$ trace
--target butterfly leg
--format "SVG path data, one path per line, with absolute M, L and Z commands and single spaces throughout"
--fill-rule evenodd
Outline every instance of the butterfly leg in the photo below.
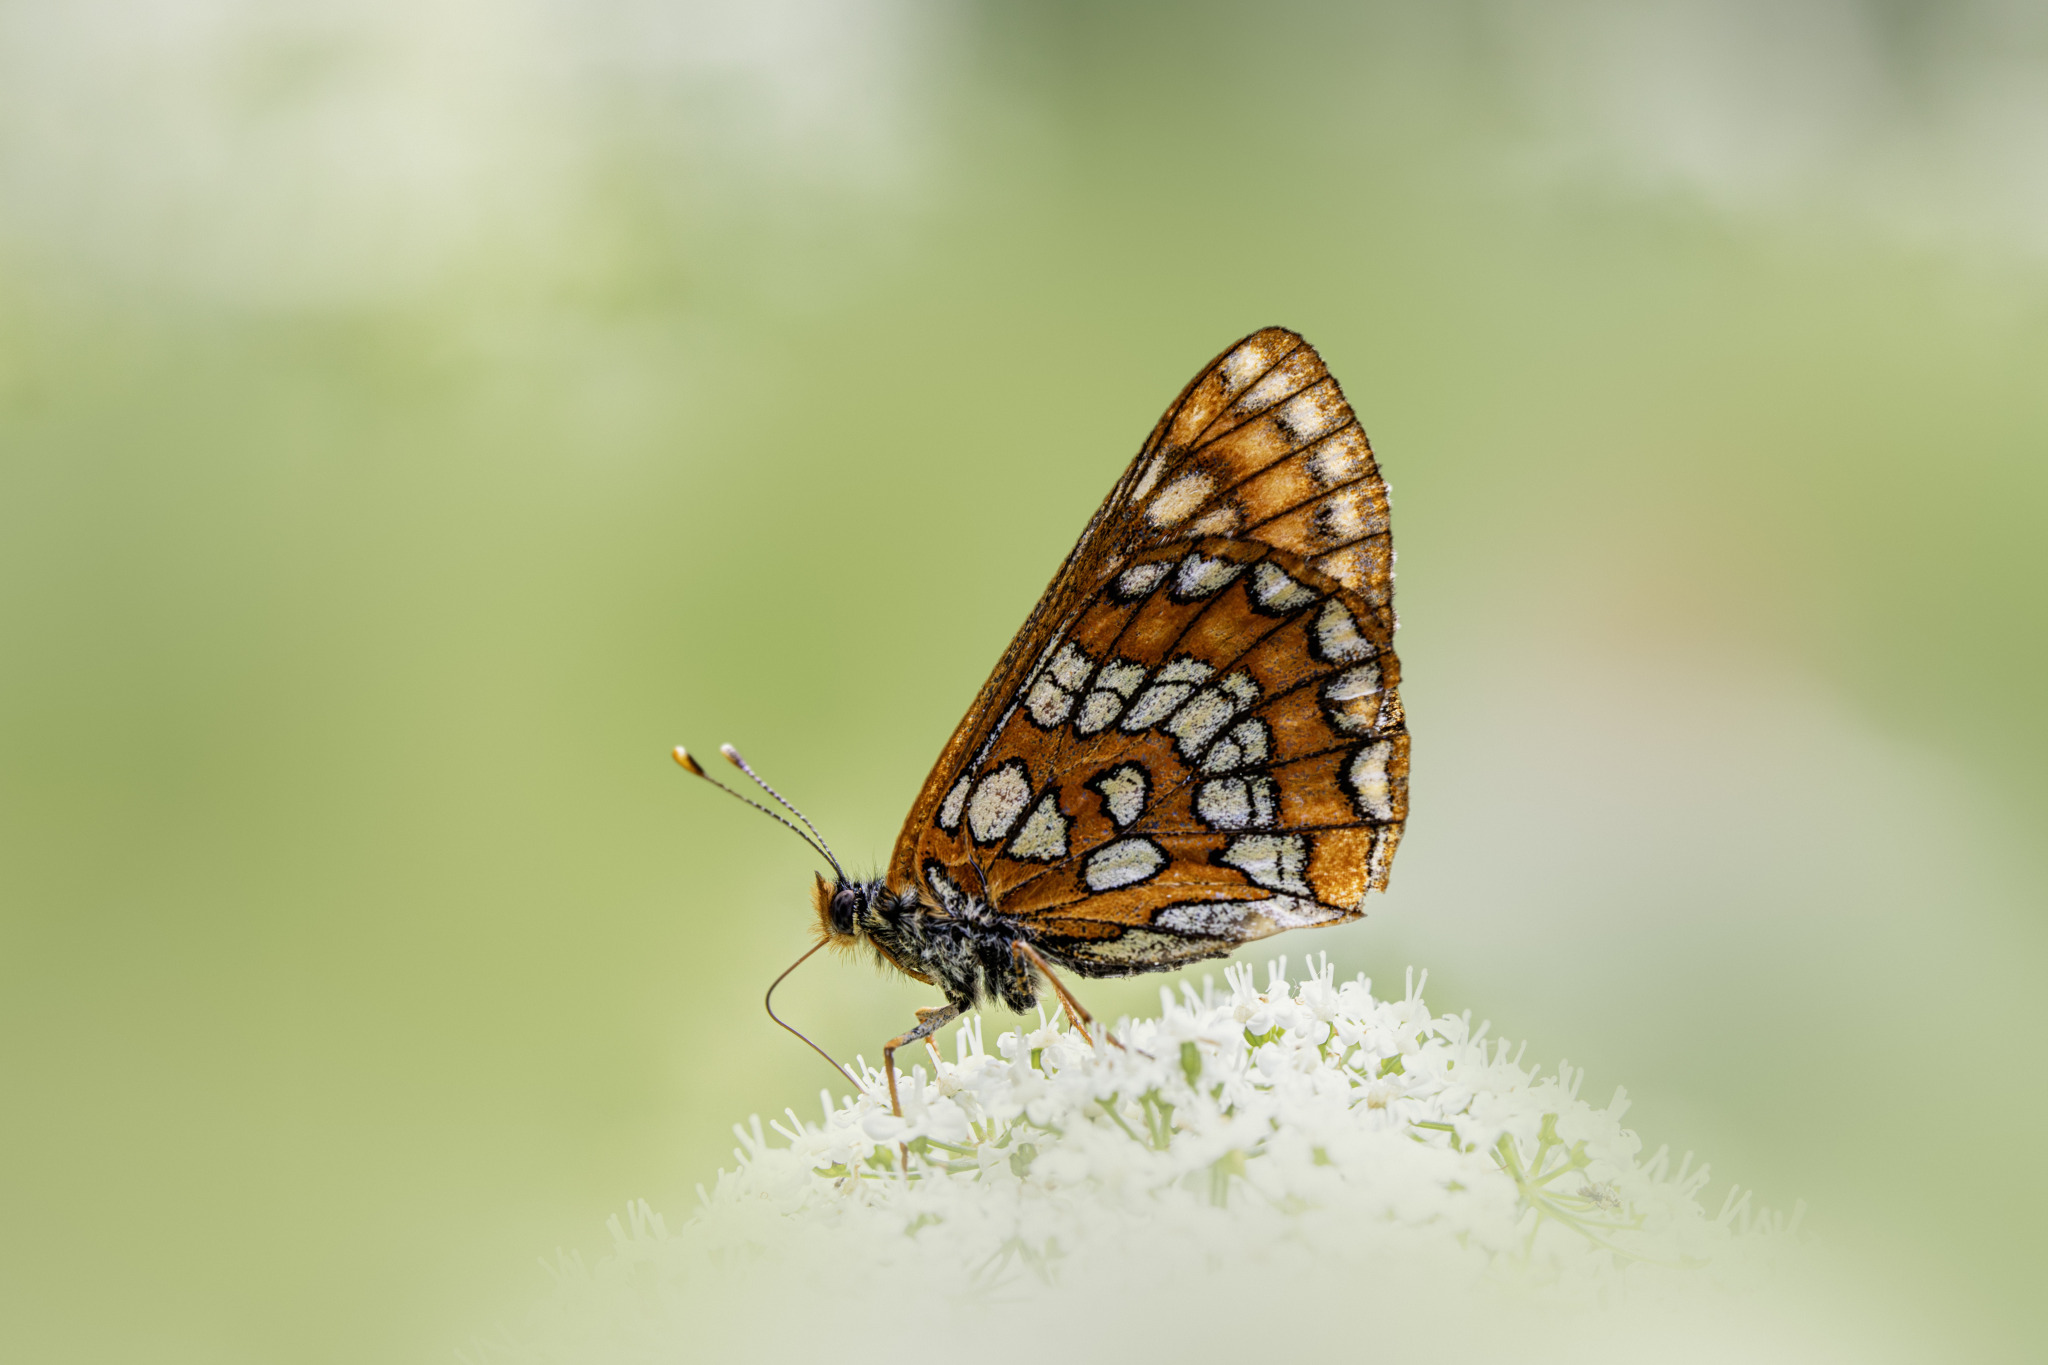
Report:
M 1019 939 L 1014 942 L 1014 950 L 1023 957 L 1043 976 L 1065 1008 L 1075 1028 L 1090 1045 L 1095 1044 L 1089 1027 L 1093 1024 L 1092 1015 L 1083 1007 L 1054 972 L 1044 957 L 1029 942 Z M 1122 1049 L 1123 1045 L 1105 1032 L 1105 1039 Z
M 928 1017 L 940 1014 L 950 1008 L 954 1013 L 947 1018 L 957 1017 L 960 1007 L 942 1006 L 940 1007 L 917 1007 L 914 1011 L 921 1025 Z M 944 1060 L 933 1035 L 927 1034 L 922 1041 L 933 1056 L 935 1066 Z M 941 1020 L 938 1027 L 942 1027 L 947 1020 Z
M 900 1118 L 902 1114 L 893 1059 L 896 1050 L 928 1037 L 960 1014 L 963 1008 L 955 1003 L 939 1007 L 919 1007 L 916 1012 L 918 1019 L 917 1025 L 884 1045 L 883 1053 L 884 1069 L 892 1104 L 892 1112 Z

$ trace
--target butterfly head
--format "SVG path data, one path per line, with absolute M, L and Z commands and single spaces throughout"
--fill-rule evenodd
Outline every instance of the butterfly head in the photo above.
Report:
M 828 882 L 822 875 L 817 875 L 814 886 L 814 906 L 823 940 L 850 947 L 866 938 L 877 922 L 881 903 L 888 896 L 881 880 L 861 882 L 838 877 Z
M 921 982 L 932 982 L 934 969 L 929 946 L 919 928 L 931 911 L 915 892 L 893 892 L 881 878 L 858 882 L 840 875 L 829 881 L 821 875 L 815 878 L 813 898 L 819 929 L 818 948 L 830 947 L 857 954 L 861 948 L 870 950 L 877 967 L 899 970 Z

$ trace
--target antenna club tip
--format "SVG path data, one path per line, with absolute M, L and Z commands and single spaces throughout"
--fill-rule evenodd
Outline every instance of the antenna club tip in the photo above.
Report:
M 745 763 L 738 751 L 732 744 L 720 744 L 720 753 L 731 763 L 736 767 L 745 768 Z
M 684 746 L 675 746 L 672 755 L 676 763 L 692 774 L 701 777 L 705 776 L 705 772 Z

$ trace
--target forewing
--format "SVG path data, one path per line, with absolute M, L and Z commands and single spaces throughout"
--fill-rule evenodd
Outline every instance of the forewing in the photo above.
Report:
M 1406 811 L 1407 738 L 1398 697 L 1386 493 L 1362 430 L 1316 353 L 1294 333 L 1269 328 L 1237 344 L 1204 369 L 1172 405 L 1096 515 L 958 727 L 905 823 L 889 870 L 892 885 L 920 884 L 942 905 L 968 895 L 1033 924 L 1041 948 L 1077 970 L 1097 975 L 1146 970 L 1216 953 L 1281 929 L 1353 917 L 1367 888 L 1382 889 Z

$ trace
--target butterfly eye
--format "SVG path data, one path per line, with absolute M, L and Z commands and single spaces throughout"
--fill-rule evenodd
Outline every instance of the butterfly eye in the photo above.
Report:
M 852 933 L 855 920 L 861 907 L 861 898 L 853 888 L 842 888 L 833 895 L 829 908 L 830 929 L 836 935 L 844 935 Z

